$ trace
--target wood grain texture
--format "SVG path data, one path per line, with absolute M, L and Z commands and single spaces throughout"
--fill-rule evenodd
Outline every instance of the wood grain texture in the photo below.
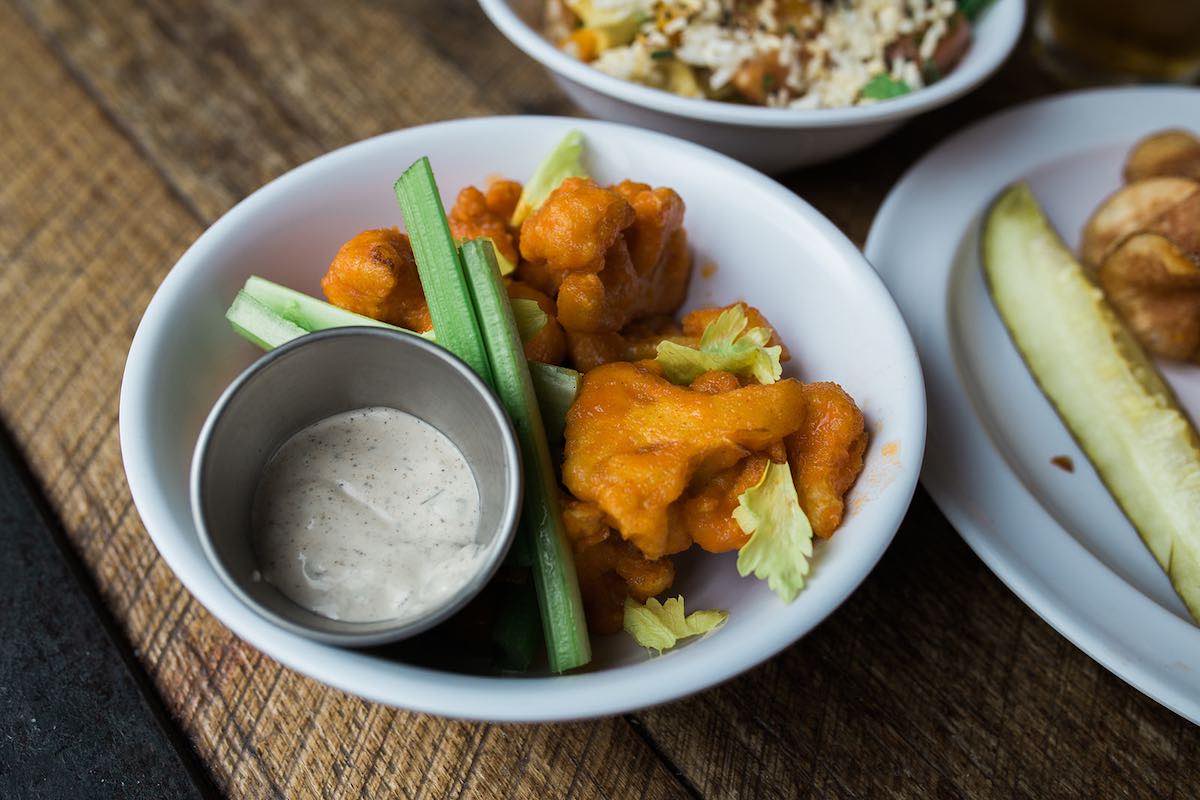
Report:
M 234 797 L 689 797 L 1191 797 L 1199 776 L 1196 729 L 1109 675 L 1033 615 L 968 551 L 922 492 L 883 563 L 843 608 L 810 636 L 761 668 L 698 697 L 628 717 L 564 726 L 493 726 L 452 722 L 368 704 L 294 674 L 238 641 L 190 597 L 158 557 L 132 507 L 122 473 L 116 429 L 117 393 L 125 352 L 141 312 L 162 275 L 201 230 L 246 193 L 302 161 L 365 136 L 432 120 L 492 113 L 571 113 L 543 72 L 504 41 L 467 0 L 397 0 L 360 3 L 17 0 L 0 8 L 0 236 L 0 300 L 8 322 L 0 344 L 0 411 L 168 705 L 221 787 Z M 861 242 L 888 187 L 930 145 L 977 116 L 1050 89 L 1022 56 L 976 95 L 912 124 L 882 147 L 783 179 Z

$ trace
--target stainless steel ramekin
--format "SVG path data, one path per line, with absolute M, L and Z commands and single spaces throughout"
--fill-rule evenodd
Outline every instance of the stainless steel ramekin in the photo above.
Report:
M 203 548 L 223 582 L 251 609 L 282 628 L 327 643 L 351 646 L 375 645 L 407 638 L 440 623 L 463 607 L 492 577 L 514 539 L 522 497 L 522 472 L 518 445 L 508 417 L 493 393 L 468 366 L 444 349 L 417 336 L 381 328 L 356 327 L 329 330 L 301 337 L 263 355 L 235 379 L 219 398 L 201 430 L 190 471 L 192 512 Z M 327 416 L 367 406 L 387 406 L 413 414 L 437 428 L 460 449 L 474 473 L 482 505 L 477 538 L 488 550 L 480 570 L 443 604 L 416 618 L 359 623 L 329 619 L 304 609 L 260 577 L 252 543 L 251 510 L 257 484 L 267 461 L 288 436 Z

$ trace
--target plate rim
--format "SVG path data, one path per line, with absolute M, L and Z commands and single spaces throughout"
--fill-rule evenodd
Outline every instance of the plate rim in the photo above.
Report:
M 956 253 L 985 207 L 1003 187 L 1043 166 L 1087 149 L 1131 141 L 1161 127 L 1180 124 L 1164 106 L 1181 101 L 1196 107 L 1200 119 L 1200 89 L 1169 86 L 1094 89 L 1063 93 L 1023 103 L 980 119 L 940 143 L 909 168 L 889 192 L 872 223 L 863 251 L 893 293 L 915 339 L 925 374 L 929 407 L 945 407 L 947 416 L 931 412 L 921 482 L 965 542 L 1023 603 L 1091 658 L 1142 693 L 1194 723 L 1200 723 L 1200 662 L 1164 664 L 1162 659 L 1145 658 L 1148 641 L 1134 642 L 1115 635 L 1079 606 L 1089 593 L 1050 584 L 1002 541 L 1004 535 L 979 521 L 978 498 L 962 498 L 959 484 L 967 478 L 941 464 L 947 457 L 937 445 L 947 426 L 964 427 L 1008 479 L 1015 482 L 1028 502 L 1023 512 L 1056 535 L 1054 546 L 1085 564 L 1091 577 L 1108 588 L 1121 587 L 1136 612 L 1152 615 L 1154 624 L 1184 635 L 1196 651 L 1200 646 L 1200 630 L 1167 610 L 1117 574 L 1073 536 L 1044 507 L 997 448 L 973 404 L 955 358 L 949 333 L 953 323 L 947 307 Z M 890 256 L 904 227 L 905 206 L 920 196 L 921 184 L 945 162 L 972 148 L 992 154 L 974 164 L 976 172 L 1004 173 L 1002 179 L 982 182 L 987 188 L 970 189 L 970 201 L 958 209 L 951 222 L 956 236 L 928 239 L 937 252 L 932 262 L 938 288 L 924 308 L 914 308 L 905 296 L 897 259 Z M 1052 118 L 1071 118 L 1081 136 L 1033 134 L 1018 147 L 1004 142 L 1000 151 L 979 146 L 999 128 L 1018 128 L 1036 132 Z M 1146 104 L 1159 107 L 1161 122 L 1139 114 L 1113 114 L 1113 103 Z M 1103 112 L 1120 123 L 1081 129 L 1083 118 Z M 940 395 L 945 385 L 952 387 L 948 403 Z M 970 180 L 969 172 L 955 181 Z
M 823 214 L 775 181 L 730 158 L 678 138 L 617 123 L 535 115 L 512 115 L 444 121 L 388 132 L 330 151 L 286 172 L 249 195 L 222 215 L 188 248 L 163 279 L 147 307 L 130 346 L 121 385 L 119 423 L 122 458 L 134 503 L 154 544 L 178 579 L 206 609 L 240 638 L 281 663 L 320 682 L 375 702 L 460 719 L 537 722 L 574 720 L 621 713 L 672 701 L 717 685 L 767 660 L 811 631 L 853 593 L 882 557 L 904 518 L 916 486 L 925 440 L 925 393 L 915 347 L 894 300 L 858 248 Z M 670 654 L 638 665 L 624 675 L 618 670 L 512 680 L 505 692 L 496 692 L 497 678 L 464 675 L 371 658 L 353 650 L 337 650 L 340 672 L 317 664 L 330 656 L 328 647 L 273 628 L 250 610 L 230 601 L 211 568 L 198 568 L 190 559 L 168 504 L 152 486 L 155 481 L 148 459 L 142 458 L 148 436 L 144 426 L 132 422 L 146 413 L 145 386 L 153 353 L 150 328 L 163 326 L 165 295 L 183 283 L 189 264 L 202 260 L 228 221 L 270 200 L 309 173 L 328 169 L 351 150 L 398 146 L 453 129 L 494 125 L 536 125 L 548 135 L 576 128 L 604 135 L 654 141 L 743 176 L 773 198 L 778 212 L 802 219 L 821 233 L 885 320 L 886 334 L 897 338 L 897 350 L 913 377 L 911 394 L 896 404 L 898 426 L 910 431 L 915 453 L 903 462 L 885 498 L 888 522 L 848 567 L 844 581 L 814 595 L 805 613 L 795 613 L 767 635 L 759 632 L 750 653 L 732 647 L 705 662 L 705 671 L 692 667 L 681 673 Z

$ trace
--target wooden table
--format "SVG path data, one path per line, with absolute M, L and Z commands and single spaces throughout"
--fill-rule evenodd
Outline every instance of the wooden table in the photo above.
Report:
M 0 413 L 69 538 L 176 722 L 221 791 L 238 798 L 519 797 L 1192 797 L 1200 777 L 1200 738 L 1191 725 L 1123 684 L 1039 620 L 968 550 L 922 491 L 879 568 L 829 621 L 776 659 L 714 690 L 664 707 L 593 722 L 555 726 L 467 724 L 375 706 L 292 673 L 233 637 L 192 598 L 161 560 L 131 506 L 116 435 L 118 386 L 128 344 L 153 289 L 184 249 L 225 210 L 259 185 L 315 155 L 374 134 L 437 119 L 500 113 L 573 113 L 541 69 L 508 44 L 469 1 L 395 0 L 356 3 L 135 0 L 3 0 L 0 4 L 0 305 Z M 833 164 L 788 175 L 784 180 L 861 243 L 885 191 L 922 152 L 973 118 L 1053 89 L 1032 66 L 1025 45 L 1004 71 L 969 98 L 912 124 L 885 144 Z

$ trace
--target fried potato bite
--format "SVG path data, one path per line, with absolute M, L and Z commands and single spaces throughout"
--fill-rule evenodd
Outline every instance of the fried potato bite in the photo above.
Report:
M 1157 132 L 1138 142 L 1128 156 L 1124 170 L 1124 178 L 1128 183 L 1154 176 L 1177 176 L 1200 180 L 1200 139 L 1187 130 L 1176 129 Z
M 556 317 L 556 309 L 554 301 L 544 293 L 518 281 L 512 281 L 507 284 L 507 293 L 510 300 L 526 299 L 535 301 L 547 316 L 546 324 L 531 338 L 524 342 L 524 353 L 528 360 L 557 365 L 562 363 L 566 353 L 566 342 L 564 332 Z
M 564 180 L 522 224 L 520 236 L 521 256 L 527 260 L 546 264 L 552 270 L 564 272 L 598 272 L 605 267 L 605 255 L 624 229 L 634 222 L 635 212 L 623 196 L 586 178 L 571 177 Z
M 408 237 L 394 228 L 365 230 L 344 244 L 336 254 L 321 282 L 324 295 L 333 305 L 385 322 L 419 332 L 431 330 L 432 324 Z
M 1160 228 L 1170 230 L 1177 235 L 1182 232 L 1200 232 L 1197 214 L 1196 200 L 1200 198 L 1200 183 L 1186 178 L 1174 177 L 1156 177 L 1145 179 L 1126 185 L 1110 196 L 1097 208 L 1084 227 L 1080 249 L 1081 257 L 1087 267 L 1095 270 L 1120 243 L 1134 233 L 1148 231 L 1164 233 Z
M 1188 253 L 1164 236 L 1153 233 L 1140 233 L 1128 238 L 1105 259 L 1099 270 L 1099 282 L 1109 300 L 1144 347 L 1154 355 L 1172 359 L 1200 362 L 1200 259 Z
M 486 194 L 472 185 L 462 189 L 448 215 L 449 226 L 456 241 L 462 242 L 478 238 L 490 238 L 499 253 L 515 265 L 519 259 L 518 247 L 507 223 L 512 210 L 508 205 L 512 187 L 516 187 L 517 197 L 520 192 L 520 185 L 510 181 L 494 181 L 489 186 Z M 516 201 L 514 197 L 511 202 L 514 208 Z
M 788 457 L 801 507 L 811 523 L 814 533 L 823 538 L 829 538 L 841 523 L 845 510 L 844 496 L 863 469 L 863 457 L 868 439 L 864 417 L 849 394 L 834 382 L 804 384 L 802 428 L 785 439 Z
M 669 507 L 684 494 L 693 480 L 703 481 L 732 466 L 752 452 L 761 451 L 802 428 L 805 409 L 805 388 L 793 379 L 769 385 L 752 385 L 717 394 L 705 394 L 671 384 L 661 377 L 654 362 L 605 364 L 585 374 L 576 400 L 566 418 L 563 482 L 575 497 L 598 505 L 616 530 L 651 560 L 684 549 L 691 543 L 684 527 L 669 525 Z

